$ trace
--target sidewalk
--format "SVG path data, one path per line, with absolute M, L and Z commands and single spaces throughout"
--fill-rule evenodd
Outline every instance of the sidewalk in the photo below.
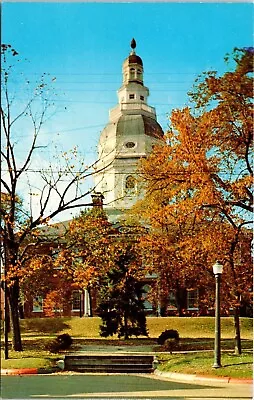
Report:
M 229 384 L 252 384 L 254 380 L 250 379 L 240 379 L 228 377 L 220 377 L 192 374 L 185 374 L 169 372 L 163 372 L 156 369 L 153 374 L 149 374 L 149 376 L 158 378 L 166 378 L 177 381 L 182 381 L 194 383 L 202 383 L 209 382 Z M 62 374 L 60 375 L 69 374 L 80 374 L 82 373 L 77 373 L 73 371 L 62 371 L 57 368 L 46 369 L 28 368 L 22 368 L 18 369 L 1 369 L 1 375 L 23 375 L 56 374 Z

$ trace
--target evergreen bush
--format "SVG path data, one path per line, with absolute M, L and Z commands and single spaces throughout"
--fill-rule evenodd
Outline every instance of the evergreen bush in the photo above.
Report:
M 101 285 L 100 296 L 100 300 L 98 308 L 98 315 L 102 318 L 102 323 L 100 326 L 100 335 L 103 337 L 107 337 L 116 334 L 120 338 L 128 339 L 132 336 L 148 336 L 148 335 L 144 305 L 144 295 L 143 282 L 130 273 L 130 265 L 135 256 L 130 249 L 127 249 L 118 259 L 113 267 L 105 277 L 105 282 Z
M 58 336 L 48 344 L 47 348 L 50 352 L 55 353 L 59 351 L 60 350 L 66 350 L 71 346 L 73 341 L 70 335 L 68 334 L 62 334 Z
M 163 332 L 161 334 L 158 338 L 157 340 L 158 344 L 163 345 L 164 345 L 165 341 L 169 339 L 173 339 L 178 342 L 179 340 L 179 334 L 177 330 L 169 329 L 171 330 L 166 330 Z

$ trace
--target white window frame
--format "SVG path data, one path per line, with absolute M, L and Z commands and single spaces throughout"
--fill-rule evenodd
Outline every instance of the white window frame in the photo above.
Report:
M 193 289 L 191 290 L 187 290 L 187 310 L 199 310 L 198 303 L 199 305 L 199 290 L 197 289 Z M 194 307 L 195 306 L 189 305 L 194 302 L 198 305 Z M 190 296 L 193 295 L 194 293 L 194 296 Z
M 72 293 L 72 311 L 80 311 L 81 309 L 81 294 L 79 290 L 73 290 Z M 74 293 L 78 293 L 79 295 L 79 301 L 80 305 L 79 303 L 79 308 L 74 308 L 73 305 L 74 305 L 73 302 L 74 298 L 73 297 Z

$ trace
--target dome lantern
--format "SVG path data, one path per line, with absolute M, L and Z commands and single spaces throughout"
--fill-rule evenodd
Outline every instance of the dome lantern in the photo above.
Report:
M 134 82 L 140 84 L 138 85 L 143 85 L 143 62 L 141 58 L 137 55 L 135 51 L 136 47 L 136 42 L 134 38 L 133 38 L 130 44 L 131 49 L 132 49 L 129 55 L 125 60 L 123 64 L 123 84 L 126 85 L 129 83 Z

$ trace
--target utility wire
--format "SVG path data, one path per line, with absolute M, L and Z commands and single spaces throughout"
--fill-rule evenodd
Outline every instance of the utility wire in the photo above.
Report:
M 29 168 L 23 172 L 34 173 L 40 173 L 42 172 L 46 173 L 48 172 L 57 174 L 60 173 L 67 175 L 70 174 L 80 174 L 80 170 L 76 171 L 55 170 L 47 169 L 36 169 Z M 104 173 L 108 175 L 126 175 L 127 173 L 125 172 L 117 172 L 103 171 L 99 173 L 95 171 L 93 175 L 103 174 Z M 231 172 L 230 175 L 228 171 L 220 171 L 219 174 L 222 175 L 239 176 L 239 172 Z M 179 172 L 176 172 L 172 173 L 167 173 L 168 176 L 175 176 L 177 175 L 181 176 L 185 173 Z M 141 175 L 137 171 L 135 172 L 128 172 L 128 176 L 129 175 Z M 207 174 L 207 171 L 199 171 L 198 174 Z M 83 175 L 86 176 L 86 175 L 91 176 L 91 172 L 88 172 Z M 3 172 L 8 172 L 8 169 L 2 169 Z M 193 175 L 198 173 L 197 172 L 192 172 L 189 174 Z M 88 170 L 94 169 L 91 165 Z M 19 169 L 17 169 L 17 172 L 19 172 Z M 105 167 L 105 171 L 106 169 L 108 167 Z
M 51 131 L 47 132 L 41 132 L 39 135 L 39 136 L 52 134 L 59 134 L 61 133 L 75 131 L 80 130 L 91 129 L 95 128 L 106 127 L 106 125 L 110 124 L 110 121 L 108 121 L 102 124 L 86 126 L 79 127 L 75 128 L 60 130 Z M 13 139 L 18 139 L 26 137 L 30 137 L 32 135 L 15 135 Z M 162 116 L 167 117 L 167 113 L 162 113 L 160 114 L 156 114 L 157 117 Z M 115 123 L 113 125 L 118 124 L 122 122 L 119 122 Z M 131 119 L 132 118 L 128 119 L 131 120 Z M 134 121 L 134 118 L 133 119 Z
M 69 72 L 62 73 L 60 72 L 46 72 L 48 73 L 42 72 L 29 72 L 25 74 L 27 75 L 35 75 L 39 77 L 39 76 L 43 75 L 44 77 L 51 76 L 57 77 L 58 76 L 114 76 L 119 75 L 119 70 L 121 75 L 121 69 L 120 69 L 115 72 L 103 72 L 103 71 L 95 73 L 91 73 L 90 71 L 85 71 L 81 73 Z M 174 71 L 158 72 L 154 71 L 156 72 L 145 72 L 144 76 L 153 75 L 157 75 L 155 76 L 162 75 L 199 75 L 201 71 L 196 71 L 184 72 Z

